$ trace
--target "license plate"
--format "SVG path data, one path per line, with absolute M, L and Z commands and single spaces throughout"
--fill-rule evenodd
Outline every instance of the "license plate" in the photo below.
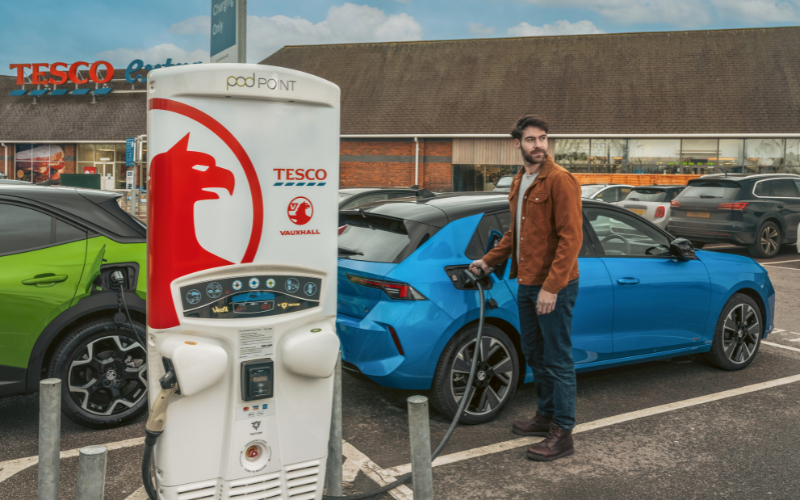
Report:
M 688 218 L 689 217 L 706 218 L 710 218 L 710 213 L 708 212 L 693 212 L 691 211 L 687 213 Z
M 646 211 L 646 209 L 629 209 L 630 211 L 639 215 L 645 215 Z

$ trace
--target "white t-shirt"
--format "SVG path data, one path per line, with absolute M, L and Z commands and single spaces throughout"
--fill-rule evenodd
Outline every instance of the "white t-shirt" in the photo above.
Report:
M 521 226 L 521 216 L 523 205 L 523 199 L 525 198 L 525 194 L 527 190 L 538 176 L 538 172 L 531 175 L 523 174 L 520 184 L 520 188 L 518 194 L 518 204 L 516 214 L 516 243 L 517 253 L 519 255 Z M 514 257 L 518 259 L 518 256 Z

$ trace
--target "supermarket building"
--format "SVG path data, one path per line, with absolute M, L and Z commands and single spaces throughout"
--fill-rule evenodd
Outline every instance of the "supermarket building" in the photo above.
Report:
M 435 191 L 491 190 L 499 177 L 517 172 L 522 161 L 508 134 L 518 117 L 535 112 L 550 121 L 550 153 L 584 182 L 683 184 L 700 174 L 720 172 L 800 172 L 800 27 L 781 28 L 666 32 L 414 42 L 286 46 L 261 63 L 308 72 L 336 83 L 342 90 L 341 186 L 406 186 L 416 184 Z M 111 93 L 94 99 L 90 96 L 40 96 L 34 105 L 32 97 L 8 95 L 16 86 L 12 79 L 0 81 L 0 173 L 9 164 L 9 177 L 19 176 L 35 147 L 46 146 L 66 158 L 64 172 L 113 171 L 109 186 L 120 187 L 125 164 L 118 161 L 125 139 L 146 133 L 144 84 L 130 84 L 120 77 Z

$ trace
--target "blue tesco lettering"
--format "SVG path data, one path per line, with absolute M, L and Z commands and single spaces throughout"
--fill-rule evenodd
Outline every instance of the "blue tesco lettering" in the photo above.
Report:
M 128 83 L 133 83 L 140 81 L 146 84 L 147 80 L 146 75 L 136 75 L 132 74 L 145 68 L 149 71 L 163 67 L 179 66 L 189 64 L 201 64 L 202 60 L 194 63 L 181 63 L 173 64 L 171 58 L 168 58 L 164 64 L 160 64 L 154 65 L 146 64 L 140 59 L 133 60 L 126 69 L 125 78 Z

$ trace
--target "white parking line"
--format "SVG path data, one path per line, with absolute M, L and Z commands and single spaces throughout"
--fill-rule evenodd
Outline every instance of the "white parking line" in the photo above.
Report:
M 793 260 L 777 261 L 773 264 L 769 262 L 765 263 L 760 263 L 763 265 L 770 265 L 787 263 L 796 262 L 800 262 L 800 259 L 797 259 Z
M 573 433 L 580 433 L 638 419 L 711 402 L 792 383 L 800 381 L 800 375 L 796 375 L 708 395 L 614 416 L 579 425 L 574 428 Z M 457 462 L 529 445 L 541 441 L 541 437 L 525 437 L 455 453 L 437 458 L 433 463 L 434 467 Z M 385 470 L 384 472 L 397 476 L 411 471 L 410 463 Z M 799 349 L 783 346 L 779 347 L 800 351 Z
M 19 472 L 38 463 L 38 456 L 30 456 L 30 457 L 8 460 L 0 463 L 0 483 Z M 144 437 L 103 444 L 109 451 L 142 445 L 144 444 Z M 75 457 L 79 456 L 80 447 L 75 449 L 60 452 L 60 459 Z
M 791 268 L 785 267 L 769 264 L 770 268 L 776 268 L 792 270 L 796 271 L 800 271 L 800 269 L 796 268 Z
M 760 343 L 765 344 L 771 346 L 789 350 L 800 352 L 800 349 L 779 344 L 778 344 L 771 342 L 763 341 Z M 797 339 L 791 339 L 794 340 L 799 340 Z

